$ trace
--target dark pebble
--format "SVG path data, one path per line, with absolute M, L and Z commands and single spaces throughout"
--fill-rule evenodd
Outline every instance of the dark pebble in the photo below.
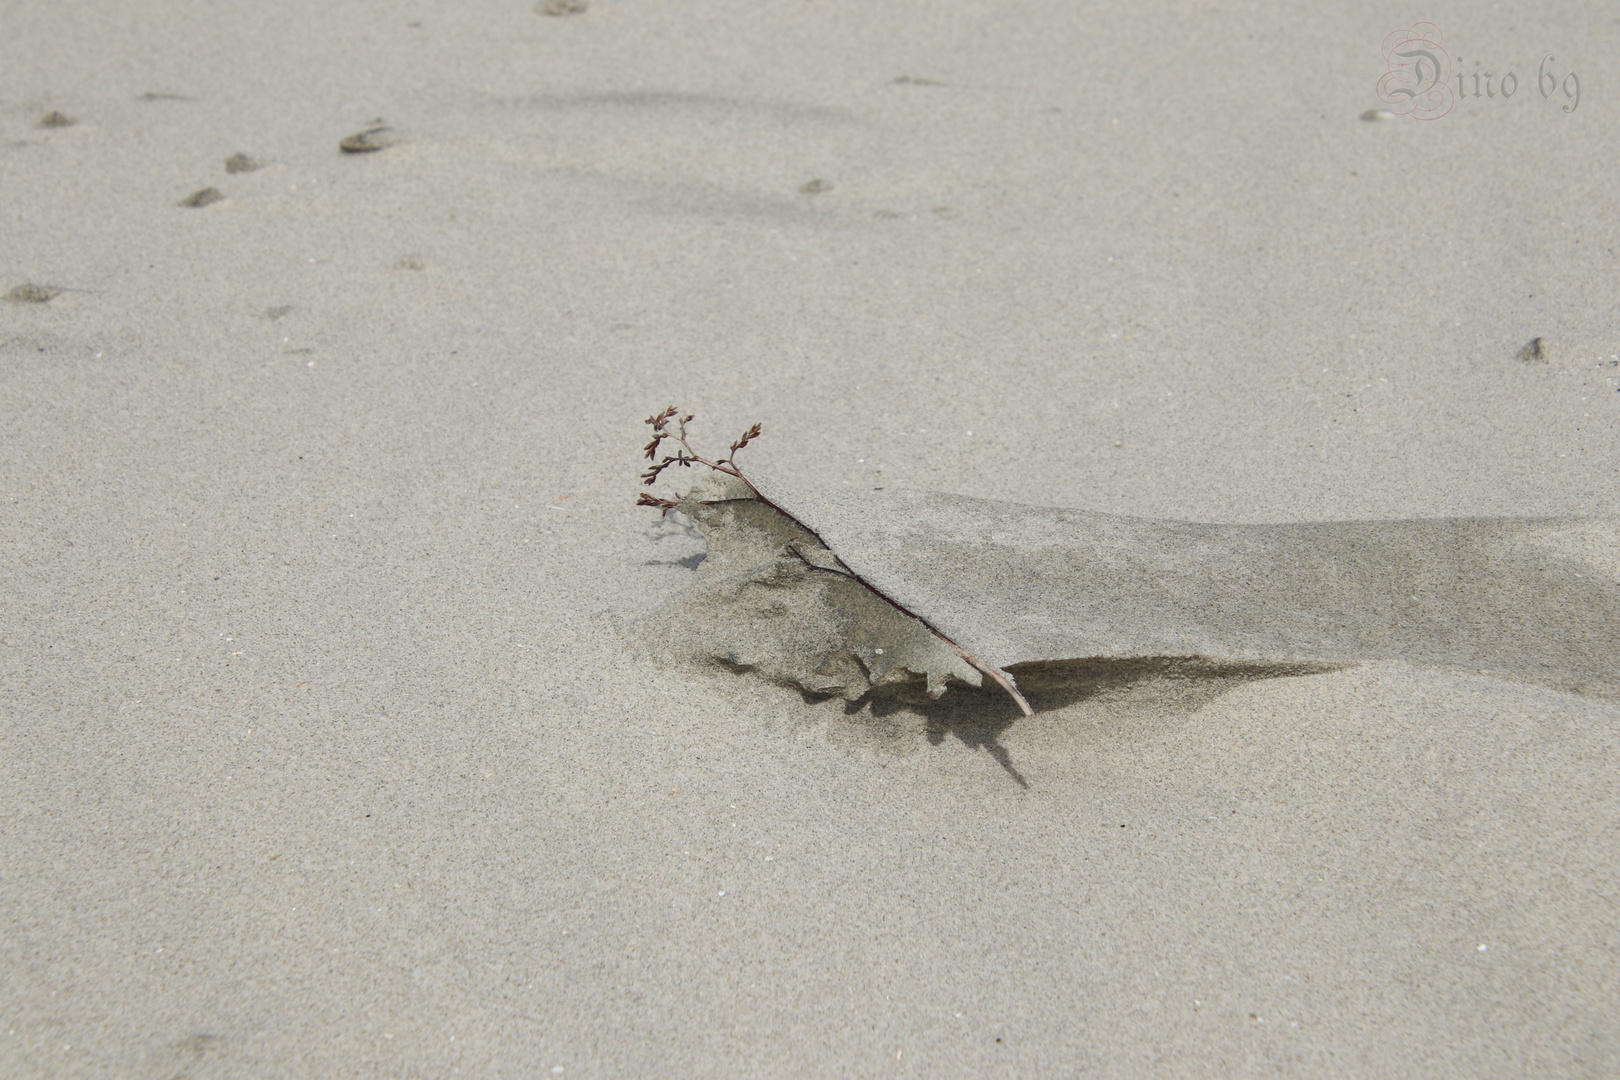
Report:
M 5 299 L 12 302 L 21 303 L 45 303 L 62 291 L 57 288 L 29 283 L 24 283 L 13 288 L 5 294 Z
M 377 125 L 348 136 L 340 142 L 340 149 L 343 153 L 352 154 L 371 153 L 387 148 L 399 141 L 399 135 L 392 127 L 385 125 Z
M 225 197 L 216 187 L 205 187 L 194 192 L 179 203 L 180 207 L 197 208 L 204 207 L 224 199 Z
M 1516 355 L 1516 359 L 1526 362 L 1549 362 L 1549 352 L 1543 338 L 1538 336 L 1532 339 L 1520 349 Z

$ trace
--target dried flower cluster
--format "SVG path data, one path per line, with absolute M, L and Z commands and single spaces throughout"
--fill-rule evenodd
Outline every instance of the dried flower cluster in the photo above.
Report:
M 643 449 L 645 460 L 656 462 L 641 476 L 643 484 L 649 486 L 655 483 L 663 471 L 670 466 L 690 467 L 695 464 L 700 464 L 743 481 L 761 499 L 769 504 L 736 465 L 734 459 L 736 454 L 762 433 L 762 426 L 757 422 L 729 447 L 730 457 L 710 460 L 696 453 L 688 442 L 687 425 L 695 418 L 691 413 L 679 416 L 677 406 L 670 406 L 644 421 L 653 428 L 653 438 Z M 677 506 L 677 501 L 641 493 L 636 505 L 658 506 L 666 513 Z M 679 445 L 674 455 L 657 456 L 666 438 Z M 670 424 L 673 419 L 676 427 L 672 430 Z

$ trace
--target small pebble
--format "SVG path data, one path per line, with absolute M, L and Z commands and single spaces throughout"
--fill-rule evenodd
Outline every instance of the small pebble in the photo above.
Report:
M 205 187 L 194 192 L 181 201 L 178 205 L 189 208 L 197 208 L 204 207 L 224 199 L 226 197 L 215 187 Z
M 72 126 L 78 122 L 74 117 L 65 113 L 54 110 L 45 114 L 38 122 L 38 127 L 45 128 L 60 128 Z
M 832 182 L 819 178 L 814 178 L 799 187 L 799 191 L 804 194 L 813 195 L 822 193 L 831 190 L 833 186 Z
M 1359 120 L 1370 122 L 1374 122 L 1394 119 L 1397 114 L 1390 110 L 1384 109 L 1370 109 L 1359 115 Z
M 262 167 L 262 163 L 256 159 L 244 153 L 238 152 L 225 159 L 224 165 L 227 173 L 235 174 L 254 171 Z
M 1548 362 L 1549 354 L 1544 338 L 1538 336 L 1530 341 L 1521 348 L 1516 355 L 1516 359 L 1526 362 Z
M 390 147 L 399 141 L 399 134 L 391 126 L 378 124 L 344 138 L 340 143 L 340 149 L 343 153 L 352 154 L 371 153 Z
M 536 6 L 535 11 L 541 14 L 551 16 L 560 16 L 580 14 L 585 12 L 588 7 L 588 0 L 542 0 Z
M 43 303 L 47 302 L 62 291 L 57 288 L 30 283 L 24 283 L 13 288 L 4 295 L 6 300 L 18 303 Z

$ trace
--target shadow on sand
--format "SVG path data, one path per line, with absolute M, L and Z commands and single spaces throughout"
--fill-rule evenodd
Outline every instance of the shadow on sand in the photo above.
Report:
M 1185 657 L 1151 657 L 1126 660 L 1095 659 L 1019 664 L 1008 669 L 1038 715 L 1092 699 L 1113 699 L 1139 707 L 1145 706 L 1187 714 L 1246 683 L 1259 680 L 1320 674 L 1341 670 L 1342 665 L 1314 663 L 1262 664 L 1232 664 Z M 984 749 L 1021 787 L 1029 786 L 999 738 L 1014 722 L 1025 719 L 1004 692 L 992 685 L 976 688 L 955 684 L 943 699 L 929 699 L 918 682 L 883 687 L 845 705 L 846 715 L 868 711 L 877 719 L 905 711 L 922 719 L 928 741 L 935 746 L 952 736 L 971 749 Z

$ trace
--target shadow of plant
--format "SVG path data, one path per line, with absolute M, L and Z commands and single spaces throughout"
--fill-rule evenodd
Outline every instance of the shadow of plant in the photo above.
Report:
M 1094 659 L 1020 664 L 1008 668 L 1038 716 L 1090 699 L 1113 699 L 1136 707 L 1149 706 L 1185 714 L 1194 712 L 1229 691 L 1252 681 L 1329 673 L 1342 666 L 1321 663 L 1223 664 L 1189 657 L 1150 657 L 1125 660 Z M 877 719 L 905 711 L 921 718 L 928 741 L 935 746 L 952 736 L 971 749 L 984 749 L 1020 786 L 1029 786 L 999 738 L 1013 723 L 1024 718 L 1010 699 L 993 683 L 978 688 L 954 684 L 942 699 L 929 699 L 919 682 L 886 685 L 845 706 L 848 715 L 868 710 Z

